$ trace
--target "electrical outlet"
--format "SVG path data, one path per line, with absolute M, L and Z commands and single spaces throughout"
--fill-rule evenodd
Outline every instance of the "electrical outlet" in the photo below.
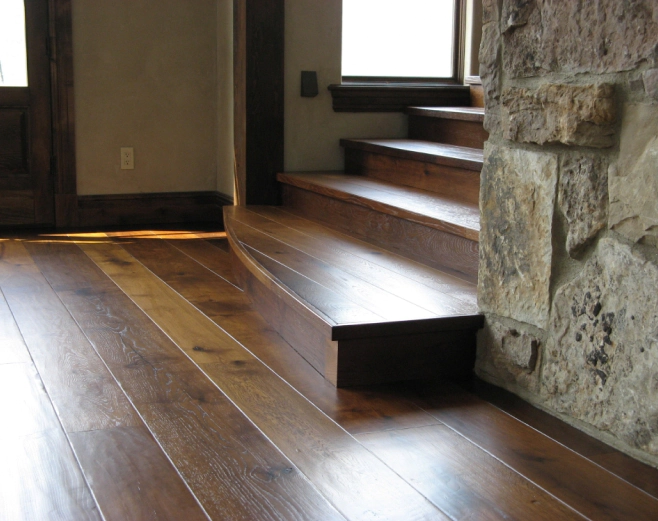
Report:
M 121 147 L 120 152 L 121 161 L 120 162 L 120 168 L 123 170 L 127 170 L 134 169 L 134 151 L 133 147 Z

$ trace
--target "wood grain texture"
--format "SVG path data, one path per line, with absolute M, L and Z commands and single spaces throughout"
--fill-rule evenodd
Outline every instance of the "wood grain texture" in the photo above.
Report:
M 517 472 L 589 519 L 611 520 L 617 519 L 652 520 L 658 510 L 658 500 L 626 482 L 621 480 L 598 465 L 574 452 L 541 433 L 474 396 L 451 386 L 439 385 L 419 389 L 418 403 L 443 423 Z
M 462 200 L 472 205 L 477 205 L 479 200 L 479 189 L 480 177 L 478 172 L 442 165 L 418 162 L 413 160 L 371 153 L 363 150 L 351 149 L 345 149 L 345 173 L 355 175 L 360 175 L 441 194 L 445 197 Z
M 108 429 L 71 433 L 69 437 L 89 485 L 94 492 L 105 520 L 158 520 L 162 519 L 207 520 L 207 516 L 149 432 L 144 426 L 132 427 L 119 427 Z
M 339 232 L 315 222 L 305 219 L 276 207 L 252 207 L 249 212 L 270 220 L 279 226 L 264 228 L 265 224 L 261 221 L 259 226 L 271 234 L 278 233 L 282 226 L 287 230 L 299 231 L 294 236 L 296 241 L 293 245 L 301 250 L 309 240 L 314 247 L 323 246 L 334 252 L 344 252 L 349 255 L 349 261 L 342 264 L 353 266 L 367 261 L 369 267 L 381 268 L 404 277 L 404 281 L 411 280 L 440 292 L 448 293 L 458 299 L 471 304 L 477 304 L 473 285 L 461 279 L 381 248 Z M 280 240 L 288 240 L 287 234 L 285 237 L 277 235 Z
M 413 485 L 436 505 L 456 520 L 468 519 L 487 520 L 584 520 L 585 518 L 481 449 L 476 448 L 463 438 L 444 425 L 437 425 L 413 429 L 363 434 L 357 437 L 364 445 Z
M 3 419 L 3 426 L 0 435 L 0 519 L 30 521 L 38 519 L 59 520 L 98 520 L 102 519 L 97 507 L 37 372 L 31 363 L 0 364 L 0 414 Z
M 432 506 L 339 427 L 208 319 L 119 248 L 106 245 L 82 245 L 85 251 L 163 330 L 182 349 L 194 360 L 197 354 L 207 360 L 210 355 L 215 356 L 215 362 L 205 362 L 199 365 L 222 390 L 279 448 L 313 482 L 317 489 L 347 518 L 381 517 L 412 519 L 444 519 L 443 514 Z
M 483 123 L 484 119 L 484 109 L 479 107 L 434 107 L 410 106 L 405 111 L 406 115 L 422 116 L 432 118 L 468 121 Z
M 29 353 L 4 296 L 0 289 L 0 364 L 25 363 L 31 363 L 31 359 Z
M 437 164 L 479 172 L 482 168 L 483 160 L 483 153 L 481 149 L 409 139 L 340 139 L 340 145 L 346 149 L 358 149 L 368 152 L 433 164 Z
M 333 313 L 334 321 L 338 324 L 365 322 L 376 322 L 382 319 L 393 321 L 434 318 L 437 314 L 415 304 L 411 299 L 407 300 L 381 288 L 366 279 L 357 277 L 343 270 L 342 267 L 308 255 L 259 231 L 236 220 L 231 220 L 231 227 L 244 246 L 248 248 L 251 256 L 271 273 L 283 271 L 277 265 L 296 274 L 295 279 L 309 280 L 341 296 L 338 309 Z M 371 312 L 361 318 L 356 309 L 342 316 L 335 315 L 341 312 L 341 307 L 350 308 L 355 307 L 351 302 Z M 445 306 L 441 315 L 460 314 L 455 307 Z M 325 306 L 316 305 L 320 310 L 331 309 Z M 287 285 L 298 294 L 294 287 Z M 288 281 L 293 277 L 287 276 Z
M 285 185 L 283 190 L 284 208 L 305 218 L 314 220 L 334 229 L 348 233 L 352 236 L 441 270 L 449 270 L 454 274 L 459 274 L 472 283 L 476 279 L 479 259 L 477 242 L 437 230 L 431 230 L 426 227 L 392 216 L 385 215 L 360 206 L 352 205 L 338 200 Z
M 484 97 L 484 92 L 482 84 L 477 85 L 473 83 L 470 87 L 470 105 L 474 107 L 478 107 L 485 108 Z
M 31 191 L 19 190 L 4 190 L 0 195 L 0 226 L 34 224 L 34 216 L 35 204 L 34 195 Z
M 41 274 L 32 276 L 31 284 L 18 287 L 1 287 L 36 366 L 54 403 L 63 426 L 69 432 L 99 429 L 121 425 L 138 425 L 140 420 L 78 326 Z M 23 243 L 13 243 L 12 249 L 17 252 L 16 259 L 25 258 Z M 37 270 L 35 265 L 28 266 L 30 272 Z
M 236 280 L 230 265 L 222 261 L 222 258 L 227 256 L 228 252 L 228 240 L 224 239 L 220 241 L 225 244 L 224 248 L 214 245 L 206 240 L 195 240 L 169 241 L 169 244 L 176 248 L 197 261 L 199 263 L 231 284 L 236 285 Z
M 40 368 L 40 372 L 87 481 L 91 487 L 104 519 L 157 519 L 163 516 L 196 519 L 207 518 L 155 441 L 145 428 L 125 396 L 86 339 L 82 339 L 78 328 L 43 279 L 34 272 L 35 265 L 29 263 L 22 248 L 14 248 L 18 253 L 15 258 L 30 268 L 33 284 L 9 289 L 14 298 L 13 304 L 36 363 Z M 57 246 L 31 243 L 28 247 L 43 264 L 49 255 L 56 261 L 58 248 L 72 248 L 82 254 L 75 245 Z M 64 276 L 53 282 L 65 285 L 75 271 L 77 265 L 67 262 Z M 170 500 L 159 496 L 164 494 L 175 499 L 179 506 L 174 516 L 169 514 L 174 505 Z M 27 412 L 34 412 L 34 407 L 24 407 Z
M 475 241 L 479 240 L 480 218 L 479 206 L 459 196 L 453 197 L 400 185 L 359 175 L 336 174 L 320 172 L 309 172 L 305 173 L 284 173 L 278 175 L 278 180 L 282 183 L 340 200 L 347 203 L 359 205 L 384 214 L 390 215 L 435 229 L 464 237 Z
M 416 140 L 433 141 L 435 142 L 474 148 L 484 148 L 484 142 L 488 139 L 488 134 L 484 129 L 481 121 L 462 120 L 449 118 L 442 119 L 425 115 L 410 114 L 409 119 L 409 129 L 408 138 Z
M 572 450 L 584 456 L 637 487 L 658 498 L 658 469 L 653 468 L 623 453 L 575 428 L 561 421 L 557 421 L 555 417 L 531 405 L 512 393 L 475 378 L 472 383 L 465 387 L 476 395 L 501 409 L 512 416 L 543 433 Z
M 351 432 L 371 431 L 432 424 L 435 420 L 408 401 L 398 397 L 384 389 L 337 389 L 328 382 L 279 336 L 252 307 L 244 293 L 194 262 L 169 248 L 150 242 L 146 245 L 137 243 L 123 245 L 143 264 L 225 330 L 241 344 L 247 346 L 262 361 L 336 422 Z M 218 256 L 215 261 L 224 263 L 230 269 L 230 256 Z M 203 362 L 204 351 L 195 351 L 196 359 Z M 213 358 L 210 353 L 206 361 L 211 362 Z
M 332 243 L 314 236 L 305 225 L 311 221 L 299 220 L 294 229 L 276 221 L 278 214 L 271 212 L 265 207 L 250 207 L 235 211 L 232 216 L 238 221 L 252 227 L 276 241 L 277 247 L 290 248 L 303 253 L 312 258 L 317 259 L 350 275 L 369 282 L 379 288 L 428 310 L 436 316 L 467 314 L 477 314 L 477 307 L 473 306 L 475 294 L 474 288 L 451 276 L 435 270 L 433 274 L 435 280 L 443 280 L 442 291 L 420 283 L 411 278 L 351 253 L 348 249 L 359 247 L 358 241 L 345 237 Z M 416 266 L 410 261 L 406 266 L 408 272 L 414 271 Z M 390 264 L 397 262 L 404 263 L 403 259 L 391 258 Z M 388 255 L 384 252 L 380 252 L 381 258 Z M 463 299 L 459 298 L 463 293 L 467 294 Z M 398 314 L 394 319 L 402 318 Z
M 248 215 L 249 209 L 231 208 L 226 215 L 227 229 L 235 252 L 245 250 L 237 261 L 249 269 L 242 276 L 243 287 L 266 320 L 321 373 L 337 386 L 362 385 L 443 375 L 462 376 L 471 374 L 475 350 L 475 332 L 482 320 L 466 320 L 456 308 L 444 307 L 440 316 L 421 308 L 409 306 L 409 302 L 333 266 L 306 255 L 239 221 L 241 215 Z M 324 315 L 333 321 L 329 325 L 331 332 L 324 340 L 307 334 Z M 269 277 L 268 283 L 260 284 L 250 272 L 263 269 Z M 311 305 L 323 314 L 294 313 L 302 305 Z M 355 305 L 375 313 L 374 319 L 363 315 Z M 273 288 L 279 285 L 285 286 L 277 293 Z M 321 321 L 316 329 L 323 330 Z M 288 290 L 297 297 L 288 296 Z
M 248 269 L 240 258 L 232 254 L 234 268 L 241 286 L 249 297 L 254 307 L 270 326 L 304 358 L 314 369 L 335 386 L 337 382 L 336 378 L 337 360 L 337 343 L 331 340 L 331 331 L 326 327 L 327 323 L 300 313 L 301 308 L 292 306 L 290 301 L 284 300 L 277 295 Z
M 154 324 L 117 288 L 104 287 L 105 275 L 76 247 L 57 245 L 50 248 L 59 251 L 56 255 L 41 258 L 43 272 L 61 289 L 59 294 L 138 411 L 157 440 L 209 515 L 217 519 L 269 519 L 340 518 L 330 505 L 317 493 L 300 473 L 208 379 L 201 377 L 194 365 L 166 335 Z M 63 273 L 63 279 L 58 280 L 59 267 L 76 264 L 76 274 Z M 80 285 L 74 291 L 73 284 L 77 278 Z

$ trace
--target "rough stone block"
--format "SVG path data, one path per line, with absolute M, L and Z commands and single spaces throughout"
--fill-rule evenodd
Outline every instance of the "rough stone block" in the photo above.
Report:
M 575 254 L 606 226 L 608 218 L 608 180 L 607 171 L 608 165 L 605 159 L 594 156 L 567 156 L 562 158 L 560 166 L 560 177 L 558 185 L 558 204 L 567 221 L 568 229 L 566 248 L 570 255 Z
M 542 396 L 548 406 L 610 432 L 630 445 L 653 454 L 658 455 L 658 320 L 658 266 L 631 252 L 630 248 L 611 239 L 603 239 L 599 243 L 596 253 L 579 276 L 558 290 L 554 302 L 549 331 L 550 341 L 545 350 L 542 371 Z
M 658 101 L 658 69 L 650 69 L 652 70 L 645 71 L 643 75 L 643 79 L 644 89 L 647 95 L 648 96 Z
M 607 73 L 631 70 L 646 60 L 655 60 L 658 43 L 658 4 L 653 0 L 637 0 L 626 2 L 607 0 L 572 0 L 561 2 L 550 0 L 505 0 L 503 5 L 504 45 L 503 55 L 505 71 L 512 77 L 524 77 L 542 75 L 552 72 L 563 73 Z
M 640 241 L 656 246 L 658 241 L 658 106 L 647 104 L 630 104 L 625 107 L 622 123 L 619 158 L 616 165 L 610 169 L 609 184 L 610 199 L 609 222 L 610 227 L 633 241 Z
M 480 67 L 479 72 L 483 87 L 485 106 L 485 115 L 484 128 L 491 134 L 497 133 L 500 129 L 500 79 L 499 68 L 500 46 L 500 34 L 496 23 L 489 23 L 483 27 L 482 39 L 479 51 L 479 57 Z
M 539 386 L 538 361 L 540 357 L 540 341 L 532 335 L 514 328 L 504 326 L 491 317 L 488 317 L 485 327 L 478 333 L 478 348 L 476 366 L 476 373 L 484 377 L 490 376 L 495 379 L 520 386 L 533 392 L 538 392 Z
M 503 112 L 502 119 L 504 138 L 516 141 L 541 144 L 550 143 L 559 143 L 595 147 L 608 147 L 614 144 L 615 105 L 613 97 L 614 89 L 610 84 L 582 85 L 545 84 L 535 90 L 520 88 L 509 88 L 504 91 L 502 97 Z
M 501 0 L 482 0 L 482 23 L 487 24 L 490 22 L 497 22 L 499 19 L 499 15 L 501 7 Z
M 551 237 L 558 168 L 557 158 L 554 154 L 494 147 L 488 144 L 485 148 L 485 159 L 482 174 L 480 204 L 481 212 L 480 255 L 478 293 L 479 304 L 482 310 L 544 328 L 548 318 L 550 299 L 549 289 L 552 255 Z

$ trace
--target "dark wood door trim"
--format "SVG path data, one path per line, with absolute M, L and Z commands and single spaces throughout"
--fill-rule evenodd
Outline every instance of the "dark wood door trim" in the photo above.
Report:
M 55 202 L 55 221 L 57 227 L 78 226 L 75 135 L 72 23 L 71 0 L 49 0 L 50 20 L 50 47 L 53 127 L 53 156 L 51 167 L 54 180 Z
M 283 170 L 284 146 L 284 0 L 234 0 L 234 139 L 236 200 L 238 204 L 278 204 L 279 192 L 275 174 Z

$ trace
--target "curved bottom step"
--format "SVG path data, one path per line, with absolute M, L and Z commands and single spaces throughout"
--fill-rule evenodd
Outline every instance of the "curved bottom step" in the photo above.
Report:
M 454 377 L 470 375 L 475 357 L 475 333 L 482 323 L 475 300 L 475 286 L 453 276 L 423 265 L 272 207 L 226 207 L 225 224 L 231 248 L 237 279 L 263 317 L 324 377 L 338 387 L 417 379 L 442 375 Z

